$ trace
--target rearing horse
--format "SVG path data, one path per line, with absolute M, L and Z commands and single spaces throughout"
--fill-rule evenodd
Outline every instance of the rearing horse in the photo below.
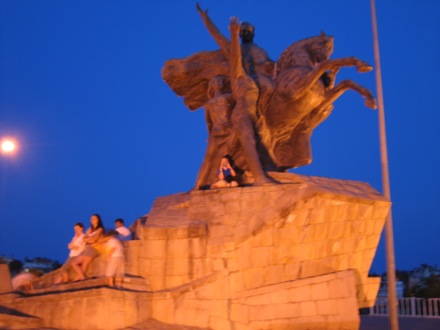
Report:
M 321 33 L 321 35 L 296 42 L 286 49 L 277 61 L 274 81 L 275 89 L 268 103 L 262 107 L 264 110 L 258 122 L 258 129 L 263 143 L 275 164 L 281 168 L 291 168 L 309 164 L 311 160 L 310 137 L 313 129 L 329 116 L 333 108 L 333 102 L 346 91 L 351 89 L 361 94 L 365 99 L 366 106 L 375 109 L 376 105 L 375 99 L 369 90 L 350 80 L 344 80 L 335 86 L 335 78 L 338 71 L 343 67 L 355 66 L 360 73 L 372 71 L 372 67 L 365 62 L 353 57 L 330 60 L 334 45 L 334 38 Z
M 344 80 L 335 86 L 335 76 L 342 67 L 355 66 L 359 72 L 368 72 L 373 69 L 370 65 L 354 57 L 330 60 L 333 49 L 333 37 L 323 34 L 296 42 L 286 49 L 276 63 L 270 89 L 264 88 L 265 94 L 262 98 L 261 84 L 256 85 L 243 67 L 237 27 L 238 19 L 234 18 L 230 20 L 231 41 L 224 37 L 213 24 L 205 12 L 198 6 L 199 12 L 222 50 L 211 52 L 199 52 L 185 59 L 175 59 L 167 61 L 162 71 L 163 78 L 177 94 L 184 97 L 184 103 L 193 111 L 207 104 L 209 97 L 207 92 L 209 82 L 218 77 L 225 77 L 231 83 L 224 93 L 232 92 L 236 105 L 228 111 L 231 130 L 222 134 L 210 135 L 207 151 L 195 187 L 201 187 L 214 182 L 219 159 L 226 153 L 231 154 L 239 167 L 252 173 L 254 180 L 264 183 L 263 171 L 280 171 L 309 164 L 312 160 L 310 140 L 313 129 L 329 116 L 333 108 L 333 102 L 347 90 L 351 89 L 363 95 L 367 107 L 376 108 L 375 100 L 370 91 L 350 80 Z M 250 105 L 258 111 L 244 111 Z M 217 111 L 211 107 L 210 111 Z

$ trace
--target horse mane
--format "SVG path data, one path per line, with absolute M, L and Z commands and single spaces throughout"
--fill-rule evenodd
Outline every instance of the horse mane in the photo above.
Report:
M 293 66 L 304 66 L 306 62 L 310 62 L 310 56 L 309 49 L 313 46 L 317 47 L 321 43 L 323 48 L 329 42 L 333 43 L 333 37 L 325 35 L 323 32 L 321 35 L 307 38 L 295 42 L 285 49 L 281 55 L 276 63 L 275 78 L 278 76 L 279 72 L 284 70 L 285 68 Z

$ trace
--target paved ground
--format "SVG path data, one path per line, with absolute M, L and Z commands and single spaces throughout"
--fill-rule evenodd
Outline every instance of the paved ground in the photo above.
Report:
M 440 318 L 435 319 L 431 318 L 413 317 L 399 317 L 399 330 L 440 330 Z M 389 318 L 386 316 L 361 316 L 361 323 L 360 330 L 390 330 L 389 322 Z

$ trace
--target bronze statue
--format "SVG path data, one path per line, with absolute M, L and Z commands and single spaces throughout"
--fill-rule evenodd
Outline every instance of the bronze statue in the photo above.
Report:
M 333 108 L 333 102 L 348 89 L 355 90 L 366 99 L 366 105 L 371 108 L 376 108 L 375 100 L 370 91 L 350 80 L 345 80 L 335 86 L 335 76 L 342 66 L 355 66 L 359 72 L 369 72 L 373 68 L 366 63 L 354 57 L 330 60 L 333 49 L 333 37 L 323 34 L 296 42 L 286 49 L 275 64 L 263 49 L 253 43 L 254 27 L 249 23 L 239 23 L 238 18 L 232 17 L 229 25 L 231 41 L 222 35 L 206 13 L 197 3 L 197 9 L 208 30 L 221 49 L 211 52 L 200 52 L 185 59 L 168 60 L 162 70 L 162 77 L 179 96 L 184 96 L 184 102 L 192 111 L 205 106 L 209 135 L 207 151 L 196 182 L 196 189 L 214 182 L 218 163 L 224 154 L 231 154 L 239 168 L 249 171 L 253 177 L 254 184 L 265 184 L 274 182 L 264 171 L 281 171 L 309 164 L 312 160 L 310 143 L 310 139 L 313 129 L 329 116 Z M 217 85 L 215 92 L 209 86 Z

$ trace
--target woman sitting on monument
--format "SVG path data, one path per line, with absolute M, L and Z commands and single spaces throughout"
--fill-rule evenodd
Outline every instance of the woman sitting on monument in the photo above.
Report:
M 99 214 L 92 214 L 90 219 L 90 223 L 91 227 L 87 229 L 87 230 L 84 236 L 84 241 L 86 244 L 86 246 L 82 253 L 72 262 L 72 266 L 77 274 L 73 281 L 80 281 L 86 279 L 86 272 L 89 265 L 91 261 L 99 255 L 100 245 L 99 240 L 103 234 L 104 228 L 101 218 Z
M 218 181 L 211 185 L 211 188 L 235 187 L 239 186 L 240 178 L 237 172 L 233 165 L 234 164 L 231 155 L 226 155 L 222 157 L 219 170 L 218 171 Z

